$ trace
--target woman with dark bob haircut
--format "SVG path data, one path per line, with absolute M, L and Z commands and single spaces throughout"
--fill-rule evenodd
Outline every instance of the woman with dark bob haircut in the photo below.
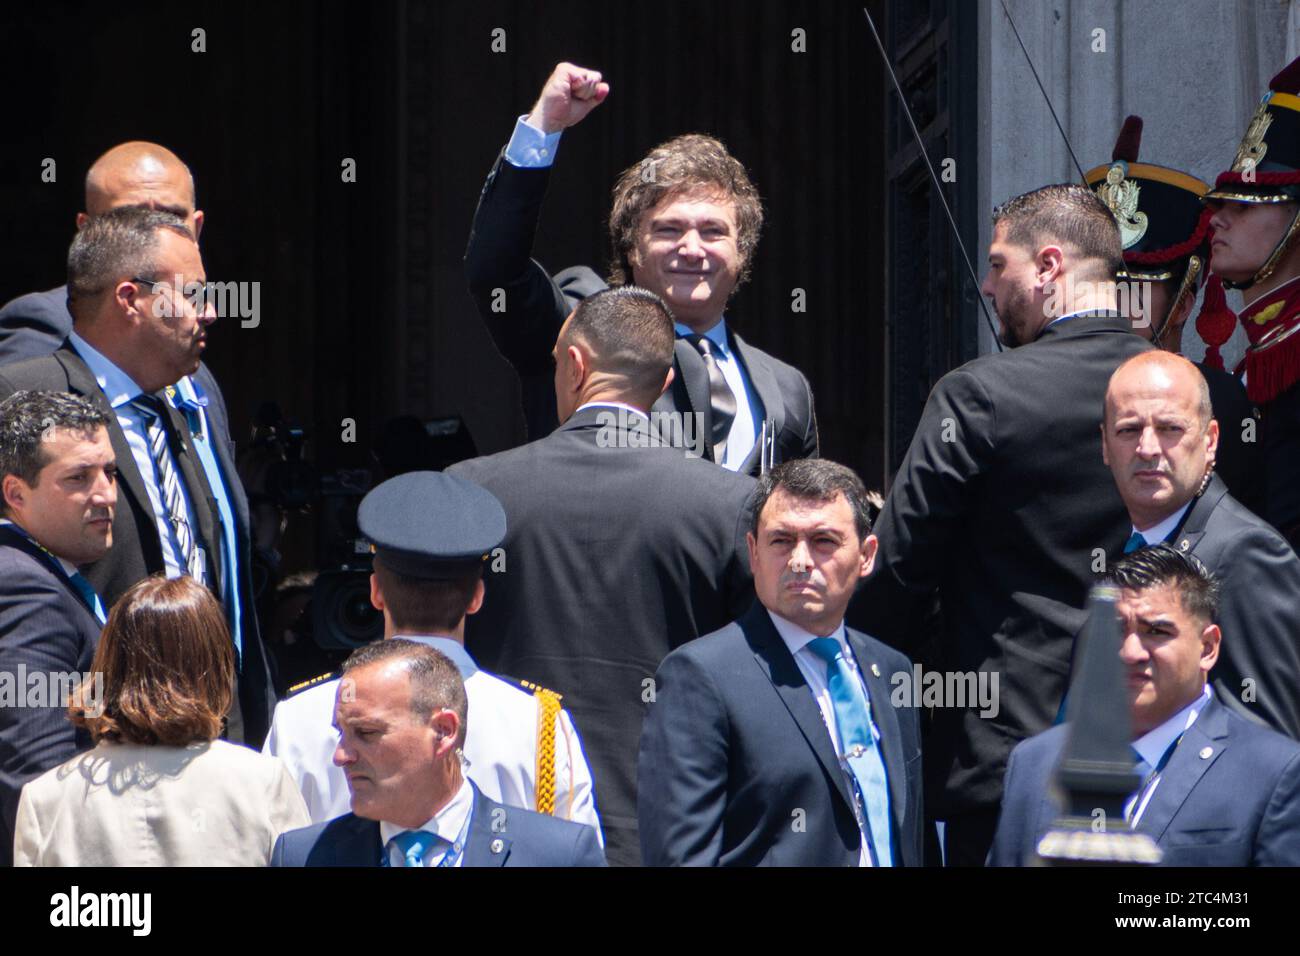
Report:
M 113 607 L 99 641 L 92 666 L 92 678 L 80 684 L 69 703 L 69 719 L 88 732 L 96 746 L 26 784 L 21 794 L 15 829 L 14 865 L 59 866 L 266 865 L 278 834 L 310 823 L 305 804 L 286 768 L 276 758 L 218 739 L 233 699 L 235 667 L 231 638 L 220 606 L 208 590 L 187 577 L 167 579 L 155 575 L 136 584 Z

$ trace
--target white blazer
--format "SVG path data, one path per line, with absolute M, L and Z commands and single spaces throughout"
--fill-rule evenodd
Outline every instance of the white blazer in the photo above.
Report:
M 239 745 L 217 740 L 180 748 L 103 742 L 26 784 L 21 793 L 15 825 L 14 866 L 266 866 L 279 833 L 309 824 L 307 809 L 292 777 L 280 761 Z

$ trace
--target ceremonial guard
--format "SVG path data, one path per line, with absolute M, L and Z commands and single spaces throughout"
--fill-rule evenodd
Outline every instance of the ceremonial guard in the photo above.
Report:
M 1121 308 L 1126 300 L 1135 331 L 1161 349 L 1180 353 L 1183 328 L 1193 309 L 1199 287 L 1206 289 L 1202 307 L 1194 323 L 1198 334 L 1208 345 L 1204 362 L 1195 363 L 1209 385 L 1214 416 L 1220 425 L 1220 438 L 1214 468 L 1236 499 L 1257 512 L 1261 506 L 1262 474 L 1257 436 L 1258 415 L 1239 380 L 1225 371 L 1219 349 L 1231 337 L 1237 318 L 1227 306 L 1220 280 L 1208 270 L 1213 231 L 1210 227 L 1212 212 L 1200 201 L 1210 188 L 1207 183 L 1177 169 L 1138 161 L 1143 125 L 1142 117 L 1128 116 L 1112 152 L 1112 162 L 1087 171 L 1085 181 L 1110 208 L 1120 228 L 1124 266 L 1118 277 L 1127 294 L 1120 298 Z
M 1244 375 L 1248 397 L 1261 410 L 1261 439 L 1264 481 L 1262 515 L 1295 546 L 1300 542 L 1300 387 L 1300 258 L 1300 148 L 1300 62 L 1298 58 L 1275 76 L 1251 120 L 1230 170 L 1221 174 L 1204 198 L 1212 213 L 1211 226 L 1214 231 L 1210 267 L 1226 287 L 1241 289 L 1245 307 L 1238 317 L 1251 343 L 1236 373 Z
M 479 669 L 463 646 L 464 616 L 477 611 L 483 600 L 483 569 L 506 535 L 506 516 L 495 496 L 465 479 L 434 472 L 415 472 L 390 479 L 368 493 L 358 511 L 358 526 L 376 554 L 370 599 L 385 615 L 385 636 L 421 642 L 445 654 L 456 666 L 464 680 L 472 722 L 463 746 L 467 777 L 491 800 L 592 826 L 600 833 L 589 769 L 576 730 L 553 690 L 504 680 Z M 333 720 L 341 680 L 332 673 L 298 686 L 277 706 L 265 752 L 281 757 L 297 780 L 314 823 L 349 813 L 350 795 L 345 773 L 333 762 L 339 739 Z M 428 615 L 442 611 L 447 617 L 442 627 L 429 626 Z M 467 584 L 463 598 L 457 602 L 455 588 Z

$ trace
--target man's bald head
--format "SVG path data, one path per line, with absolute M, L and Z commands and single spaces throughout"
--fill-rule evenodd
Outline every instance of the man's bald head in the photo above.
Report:
M 170 150 L 158 144 L 139 141 L 132 141 L 115 146 L 98 158 L 87 173 L 85 185 L 85 210 L 77 216 L 78 229 L 83 226 L 87 218 L 124 206 L 138 206 L 172 213 L 184 219 L 197 239 L 203 225 L 203 212 L 197 209 L 193 178 L 187 166 Z
M 1174 392 L 1192 401 L 1200 424 L 1203 429 L 1214 415 L 1207 380 L 1196 366 L 1181 355 L 1161 350 L 1151 350 L 1132 357 L 1120 365 L 1113 374 L 1108 385 L 1103 412 L 1106 421 L 1113 410 L 1113 398 L 1117 393 L 1135 383 Z
M 1219 428 L 1213 416 L 1207 382 L 1199 369 L 1183 357 L 1169 352 L 1151 349 L 1124 362 L 1110 378 L 1104 402 L 1102 430 L 1103 459 L 1110 468 L 1135 528 L 1144 533 L 1177 512 L 1207 485 L 1217 451 Z

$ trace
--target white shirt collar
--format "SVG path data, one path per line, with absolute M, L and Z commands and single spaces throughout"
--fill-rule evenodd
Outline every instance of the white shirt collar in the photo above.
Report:
M 473 805 L 473 791 L 468 778 L 463 776 L 461 786 L 451 800 L 429 820 L 415 829 L 422 830 L 437 834 L 449 843 L 456 841 L 464 827 Z M 389 842 L 397 835 L 409 829 L 386 821 L 380 821 L 381 839 L 385 854 L 389 852 Z
M 710 340 L 715 349 L 725 358 L 730 355 L 725 317 L 721 317 L 715 325 L 703 333 L 704 337 Z M 691 336 L 699 333 L 678 321 L 675 325 L 676 334 L 682 337 Z
M 50 551 L 38 542 L 31 535 L 10 519 L 0 518 L 0 526 L 12 526 L 19 529 L 30 539 L 40 547 L 55 558 L 65 573 L 70 577 L 75 574 L 79 573 L 78 569 L 75 565 Z
M 595 401 L 586 403 L 576 408 L 574 414 L 589 408 L 599 408 L 604 407 L 620 409 L 645 419 L 649 417 L 646 412 L 624 403 L 611 401 Z
M 1199 697 L 1167 720 L 1138 739 L 1132 745 L 1151 768 L 1156 768 L 1165 753 L 1175 740 L 1191 726 L 1213 695 L 1208 682 Z
M 74 348 L 89 368 L 97 383 L 108 399 L 112 408 L 120 407 L 143 393 L 143 389 L 127 374 L 74 331 L 68 336 Z
M 774 625 L 793 656 L 806 647 L 816 636 L 790 621 L 776 614 L 769 609 L 768 613 Z M 842 620 L 833 633 L 827 636 L 835 638 L 840 645 L 843 653 L 848 654 L 849 650 L 846 643 L 845 627 Z
M 448 657 L 457 668 L 462 678 L 467 679 L 479 670 L 477 665 L 462 644 L 452 637 L 436 635 L 394 634 L 394 638 L 417 642 L 434 649 Z
M 1157 524 L 1145 530 L 1138 529 L 1136 525 L 1131 526 L 1133 531 L 1142 535 L 1150 546 L 1164 542 L 1172 533 L 1195 499 L 1193 498 L 1172 514 Z

